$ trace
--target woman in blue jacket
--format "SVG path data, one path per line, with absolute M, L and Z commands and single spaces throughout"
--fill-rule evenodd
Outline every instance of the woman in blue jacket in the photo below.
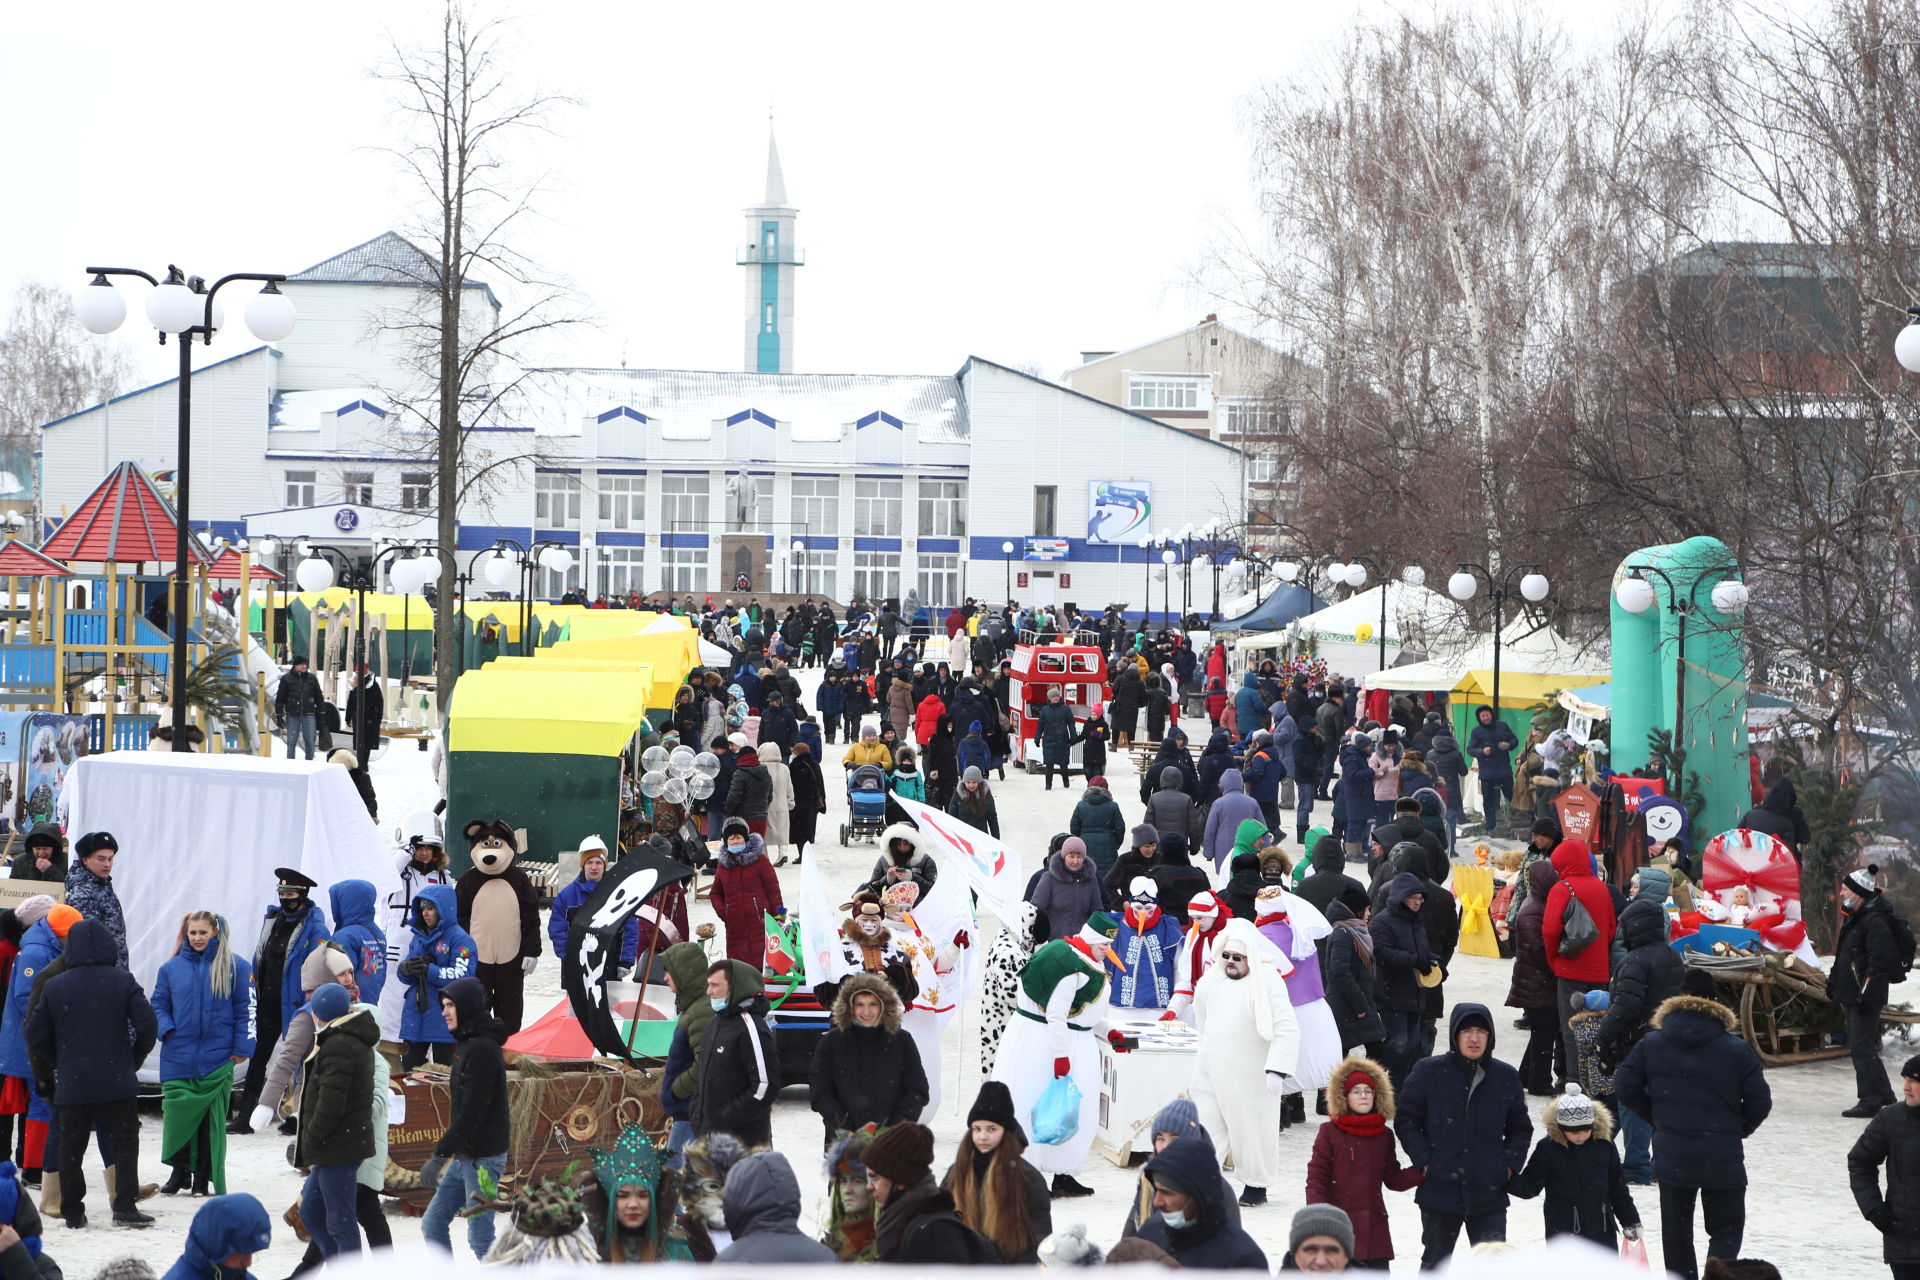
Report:
M 403 1004 L 400 1036 L 407 1046 L 401 1061 L 402 1071 L 411 1071 L 432 1057 L 435 1062 L 451 1063 L 454 1037 L 441 1013 L 439 993 L 447 984 L 473 974 L 477 953 L 472 937 L 458 924 L 456 890 L 450 885 L 426 885 L 413 903 L 413 940 L 407 957 L 399 964 L 399 977 L 407 988 Z
M 52 1109 L 35 1089 L 24 1034 L 25 1018 L 34 977 L 63 952 L 63 935 L 54 931 L 50 913 L 56 905 L 49 895 L 37 895 L 24 901 L 14 913 L 26 927 L 13 967 L 5 999 L 4 1017 L 0 1019 L 0 1076 L 8 1077 L 0 1091 L 0 1105 L 10 1113 L 24 1115 L 21 1168 L 33 1172 L 42 1169 Z
M 251 964 L 233 952 L 226 920 L 211 911 L 196 911 L 183 918 L 174 955 L 160 968 L 152 1000 L 160 1043 L 160 1075 L 163 1093 L 162 1157 L 174 1170 L 162 1190 L 171 1196 L 191 1186 L 191 1195 L 206 1196 L 210 1181 L 216 1195 L 225 1195 L 225 1120 L 231 1097 L 235 1064 L 251 1057 L 256 1046 L 257 995 Z
M 350 879 L 334 884 L 329 890 L 329 902 L 335 926 L 331 941 L 345 951 L 354 964 L 355 984 L 361 1001 L 378 1007 L 387 974 L 387 939 L 376 918 L 377 892 L 369 880 Z

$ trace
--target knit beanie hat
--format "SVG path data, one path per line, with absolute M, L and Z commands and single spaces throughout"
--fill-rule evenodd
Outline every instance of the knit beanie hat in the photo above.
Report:
M 63 902 L 54 906 L 48 912 L 46 918 L 52 933 L 64 940 L 72 927 L 82 919 L 82 914 L 75 908 Z
M 1087 1238 L 1087 1228 L 1085 1222 L 1077 1221 L 1052 1233 L 1041 1242 L 1038 1248 L 1038 1259 L 1044 1270 L 1078 1266 L 1085 1267 L 1099 1266 L 1103 1260 L 1102 1250 Z
M 1843 881 L 1846 887 L 1863 898 L 1871 898 L 1880 892 L 1875 878 L 1881 870 L 1876 863 L 1863 868 L 1857 868 L 1846 875 Z
M 984 781 L 984 776 L 978 766 L 968 765 L 963 774 L 963 783 L 978 783 Z
M 346 1015 L 351 1008 L 351 1000 L 345 988 L 337 983 L 330 982 L 317 989 L 310 1002 L 310 1010 L 316 1022 L 324 1026 Z
M 1200 1129 L 1197 1107 L 1190 1099 L 1176 1098 L 1164 1106 L 1154 1117 L 1150 1132 L 1154 1136 L 1163 1133 L 1172 1133 L 1182 1137 L 1195 1136 Z
M 911 1186 L 929 1175 L 934 1158 L 933 1134 L 925 1125 L 910 1122 L 893 1126 L 881 1132 L 867 1148 L 865 1162 L 869 1170 L 903 1186 Z
M 29 927 L 45 919 L 55 905 L 55 901 L 50 895 L 38 894 L 25 899 L 15 910 L 15 917 L 23 927 Z
M 145 1259 L 130 1254 L 110 1261 L 94 1273 L 93 1280 L 155 1280 L 155 1272 Z
M 1900 1072 L 1903 1078 L 1920 1080 L 1920 1054 L 1909 1058 Z
M 983 1084 L 967 1117 L 968 1124 L 983 1120 L 998 1124 L 1009 1134 L 1017 1136 L 1025 1144 L 1025 1134 L 1018 1120 L 1008 1086 L 1003 1082 L 991 1080 Z
M 1289 1234 L 1288 1253 L 1293 1254 L 1305 1240 L 1318 1236 L 1327 1236 L 1337 1240 L 1351 1259 L 1355 1249 L 1355 1239 L 1351 1218 L 1342 1208 L 1329 1204 L 1310 1204 L 1297 1211 L 1292 1220 Z
M 1563 1094 L 1556 1102 L 1555 1118 L 1562 1129 L 1591 1129 L 1595 1122 L 1594 1103 L 1578 1083 L 1568 1082 Z
M 1544 817 L 1535 821 L 1531 830 L 1532 835 L 1548 837 L 1557 845 L 1563 837 L 1563 833 L 1559 823 L 1554 818 Z
M 1130 834 L 1131 846 L 1136 849 L 1149 844 L 1157 844 L 1159 840 L 1159 834 L 1156 828 L 1149 824 L 1143 823 L 1133 827 Z
M 1610 1006 L 1610 995 L 1605 989 L 1596 989 L 1585 993 L 1583 1004 L 1586 1012 L 1606 1012 Z
M 1087 780 L 1087 786 L 1091 788 L 1095 787 L 1104 788 L 1110 787 L 1108 781 L 1104 775 L 1097 775 Z
M 1682 994 L 1717 1001 L 1717 986 L 1711 974 L 1700 968 L 1689 968 L 1683 978 Z

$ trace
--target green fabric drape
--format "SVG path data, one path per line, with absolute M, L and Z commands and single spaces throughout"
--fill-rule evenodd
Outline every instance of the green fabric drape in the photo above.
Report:
M 189 1152 L 203 1120 L 207 1121 L 209 1151 L 207 1155 L 213 1188 L 216 1194 L 225 1195 L 226 1120 L 233 1086 L 234 1066 L 230 1060 L 214 1072 L 198 1079 L 178 1079 L 163 1082 L 163 1126 L 161 1152 L 163 1161 L 170 1164 Z

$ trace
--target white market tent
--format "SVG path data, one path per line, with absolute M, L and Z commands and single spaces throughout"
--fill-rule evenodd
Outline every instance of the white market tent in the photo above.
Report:
M 1324 659 L 1333 672 L 1372 671 L 1378 664 L 1382 592 L 1387 594 L 1387 661 L 1391 665 L 1405 648 L 1430 652 L 1446 638 L 1463 635 L 1467 616 L 1457 603 L 1427 587 L 1393 579 L 1300 618 L 1280 631 L 1240 636 L 1235 642 L 1236 651 L 1279 649 L 1310 652 Z M 1358 638 L 1364 625 L 1367 637 L 1364 643 Z
M 1538 626 L 1524 617 L 1513 620 L 1504 631 L 1500 655 L 1502 708 L 1529 708 L 1562 689 L 1603 683 L 1611 679 L 1610 659 L 1606 654 L 1585 652 L 1549 627 Z M 1415 692 L 1432 690 L 1449 691 L 1482 701 L 1492 696 L 1493 644 L 1491 634 L 1476 634 L 1455 651 L 1423 662 L 1371 673 L 1362 680 L 1365 688 Z

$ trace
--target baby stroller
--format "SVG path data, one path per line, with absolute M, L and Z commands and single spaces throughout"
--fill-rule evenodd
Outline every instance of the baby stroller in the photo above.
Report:
M 850 844 L 853 837 L 877 838 L 887 824 L 887 804 L 888 788 L 886 774 L 877 764 L 866 764 L 855 769 L 848 775 L 847 784 L 850 821 L 841 825 L 840 840 L 843 845 Z

